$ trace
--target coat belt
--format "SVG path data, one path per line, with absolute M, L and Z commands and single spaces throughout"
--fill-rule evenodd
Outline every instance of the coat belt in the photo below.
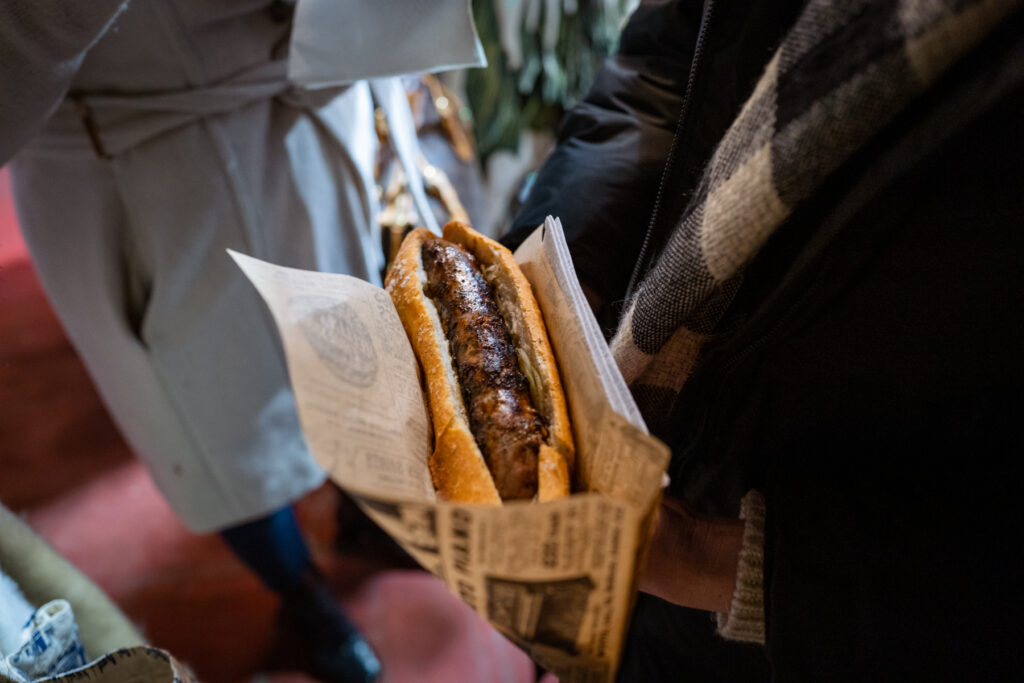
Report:
M 257 101 L 276 99 L 297 108 L 309 111 L 315 120 L 321 121 L 317 110 L 343 92 L 348 86 L 307 89 L 290 82 L 287 77 L 287 60 L 281 59 L 264 63 L 217 84 L 161 93 L 117 95 L 70 93 L 26 150 L 30 154 L 61 155 L 92 155 L 109 160 L 159 135 L 196 122 L 206 117 L 225 114 Z M 391 132 L 391 140 L 408 180 L 415 203 L 425 225 L 437 234 L 440 230 L 427 199 L 418 165 L 420 153 L 415 127 L 404 90 L 396 77 L 370 80 L 371 92 L 386 116 Z
M 32 152 L 65 154 L 86 151 L 105 159 L 109 159 L 161 134 L 210 116 L 228 113 L 255 102 L 275 98 L 300 108 L 308 108 L 325 104 L 344 89 L 305 90 L 287 80 L 287 60 L 282 59 L 263 63 L 216 84 L 172 91 L 140 94 L 98 94 L 75 92 L 70 93 L 31 144 Z

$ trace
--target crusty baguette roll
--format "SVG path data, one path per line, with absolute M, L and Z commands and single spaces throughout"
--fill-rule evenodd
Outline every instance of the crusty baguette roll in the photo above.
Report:
M 434 450 L 428 463 L 435 488 L 442 499 L 472 503 L 501 504 L 501 498 L 483 455 L 473 435 L 449 344 L 437 308 L 425 291 L 427 279 L 421 256 L 423 244 L 435 236 L 422 227 L 409 234 L 401 246 L 387 278 L 386 284 L 424 373 L 434 433 Z M 507 248 L 457 221 L 444 226 L 444 239 L 467 249 L 477 260 L 484 278 L 494 288 L 495 302 L 517 349 L 519 365 L 529 384 L 530 400 L 547 425 L 547 437 L 538 449 L 537 500 L 546 501 L 568 496 L 575 453 L 564 394 L 542 316 L 529 284 Z

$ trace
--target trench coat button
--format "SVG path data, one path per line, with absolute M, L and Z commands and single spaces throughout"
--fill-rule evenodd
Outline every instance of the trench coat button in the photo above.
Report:
M 286 23 L 291 20 L 294 10 L 294 3 L 287 0 L 273 0 L 270 4 L 269 11 L 272 20 L 276 23 Z

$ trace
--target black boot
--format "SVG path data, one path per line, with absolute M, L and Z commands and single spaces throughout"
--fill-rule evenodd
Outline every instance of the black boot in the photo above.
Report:
M 310 672 L 326 683 L 371 683 L 377 680 L 381 668 L 380 663 L 370 646 L 342 611 L 319 574 L 311 572 L 299 587 L 289 592 L 283 599 L 280 616 L 282 626 L 299 640 L 307 658 Z

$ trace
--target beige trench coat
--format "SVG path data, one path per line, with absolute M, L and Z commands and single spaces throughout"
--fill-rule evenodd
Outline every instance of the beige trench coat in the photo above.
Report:
M 323 482 L 324 472 L 311 458 L 302 439 L 278 341 L 262 302 L 224 251 L 229 248 L 284 265 L 379 279 L 380 241 L 375 226 L 373 103 L 367 83 L 317 92 L 296 91 L 285 79 L 289 33 L 288 12 L 271 11 L 271 0 L 97 0 L 83 4 L 41 0 L 9 0 L 0 10 L 0 163 L 17 148 L 11 170 L 19 221 L 46 291 L 119 427 L 181 519 L 194 531 L 217 530 L 262 515 L 291 502 Z M 426 65 L 433 36 L 395 36 L 395 41 L 423 42 Z M 372 16 L 375 3 L 360 3 Z

